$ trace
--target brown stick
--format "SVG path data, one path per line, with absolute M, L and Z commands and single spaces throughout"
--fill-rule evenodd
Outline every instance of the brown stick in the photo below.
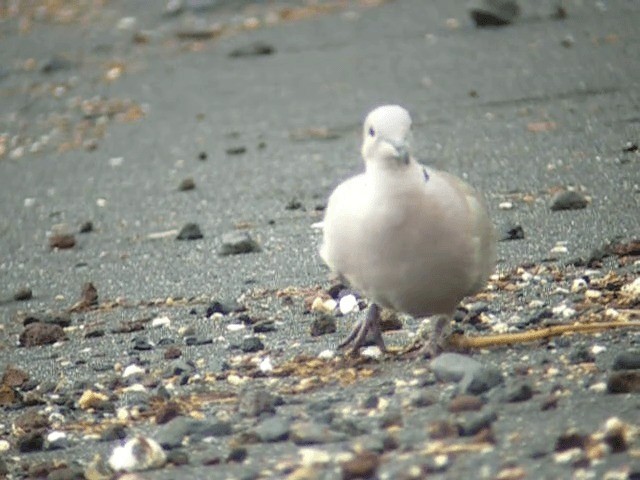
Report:
M 474 349 L 508 345 L 536 341 L 550 338 L 567 333 L 592 333 L 606 330 L 622 328 L 640 328 L 640 321 L 621 321 L 617 322 L 598 322 L 586 324 L 560 325 L 552 326 L 536 330 L 519 333 L 513 333 L 493 335 L 478 337 L 469 337 L 459 334 L 454 334 L 449 337 L 448 344 L 455 349 Z

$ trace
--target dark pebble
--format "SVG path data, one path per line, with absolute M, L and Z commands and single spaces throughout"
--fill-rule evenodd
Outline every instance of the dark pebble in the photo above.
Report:
M 42 431 L 33 431 L 35 432 L 30 432 L 20 437 L 17 441 L 17 448 L 21 453 L 25 453 L 37 451 L 41 451 L 44 446 L 44 437 Z
M 276 442 L 288 440 L 289 435 L 290 420 L 277 416 L 266 419 L 263 421 L 256 427 L 255 432 L 262 442 Z
M 274 320 L 261 320 L 253 324 L 253 333 L 264 333 L 273 332 L 277 330 Z
M 285 206 L 286 211 L 287 210 L 298 210 L 303 209 L 303 205 L 300 201 L 295 198 L 292 198 Z
M 42 65 L 40 71 L 45 74 L 51 74 L 55 72 L 71 69 L 75 67 L 75 64 L 69 60 L 63 57 L 58 55 L 54 55 Z
M 460 436 L 473 436 L 485 429 L 490 428 L 492 423 L 497 419 L 497 414 L 491 411 L 491 412 L 476 414 L 471 414 L 459 420 L 457 424 L 458 426 L 458 432 Z
M 39 322 L 28 324 L 21 333 L 19 337 L 19 342 L 21 346 L 27 347 L 31 347 L 51 344 L 66 339 L 66 336 L 62 327 L 58 325 Z
M 245 353 L 250 353 L 259 351 L 265 348 L 263 343 L 258 336 L 252 336 L 251 337 L 247 337 L 243 339 L 240 345 L 240 349 Z
M 351 459 L 342 463 L 341 465 L 342 477 L 343 480 L 350 480 L 375 478 L 378 467 L 380 462 L 379 455 L 375 453 L 367 451 L 359 452 Z
M 246 447 L 239 446 L 232 449 L 227 456 L 226 462 L 231 463 L 231 462 L 236 463 L 241 463 L 247 458 L 248 454 Z
M 229 57 L 234 58 L 256 56 L 270 55 L 275 52 L 275 48 L 271 45 L 260 41 L 256 41 L 244 46 L 236 48 L 229 52 Z
M 221 245 L 218 253 L 223 256 L 242 254 L 261 251 L 259 244 L 250 236 L 248 232 L 240 231 L 231 231 L 222 235 L 221 240 Z
M 276 398 L 267 390 L 259 387 L 260 388 L 247 388 L 242 390 L 239 396 L 238 407 L 239 413 L 247 417 L 257 417 L 268 412 L 270 414 L 275 413 Z
M 100 328 L 96 328 L 87 331 L 84 336 L 86 338 L 96 338 L 103 337 L 105 334 L 105 330 Z
M 193 178 L 191 177 L 187 177 L 181 181 L 179 185 L 178 190 L 183 191 L 187 191 L 195 189 L 195 182 Z
M 532 398 L 533 394 L 533 389 L 529 384 L 525 383 L 519 383 L 508 388 L 506 393 L 505 398 L 507 402 L 521 402 L 526 401 Z
M 519 224 L 509 222 L 501 226 L 500 230 L 500 234 L 499 241 L 503 241 L 520 240 L 525 238 L 523 227 Z
M 401 330 L 403 326 L 402 322 L 396 313 L 390 310 L 384 309 L 381 313 L 379 322 L 381 331 L 385 332 L 390 331 L 397 330 Z
M 207 318 L 211 317 L 214 313 L 219 313 L 223 315 L 227 315 L 234 312 L 241 312 L 245 310 L 245 307 L 233 301 L 226 302 L 214 301 L 207 307 L 205 314 Z
M 614 360 L 613 365 L 613 370 L 629 370 L 640 369 L 640 350 L 631 351 L 623 352 L 617 355 Z
M 24 287 L 19 289 L 13 294 L 13 299 L 16 301 L 26 301 L 32 299 L 33 295 L 32 291 L 29 287 Z
M 627 370 L 625 371 L 621 371 L 613 372 L 609 377 L 607 383 L 607 388 L 609 393 L 617 394 L 620 393 L 640 393 L 640 370 Z
M 454 425 L 448 421 L 442 420 L 437 420 L 428 424 L 427 428 L 427 432 L 430 438 L 435 440 L 449 438 L 453 437 L 458 436 L 458 428 Z
M 127 436 L 127 431 L 125 426 L 120 424 L 115 424 L 106 428 L 101 434 L 100 441 L 108 442 L 125 439 Z
M 432 395 L 426 392 L 421 391 L 415 392 L 411 394 L 410 398 L 410 402 L 412 406 L 419 408 L 423 408 L 436 404 L 436 399 Z
M 137 338 L 133 339 L 133 349 L 135 350 L 144 351 L 148 351 L 153 350 L 154 346 L 150 341 L 145 338 Z
M 465 376 L 460 383 L 460 388 L 462 392 L 474 395 L 479 395 L 488 391 L 503 382 L 503 377 L 501 372 L 497 368 L 486 366 L 484 366 L 466 375 Z
M 92 232 L 94 229 L 93 223 L 90 221 L 85 221 L 80 225 L 79 232 L 83 234 Z
M 186 240 L 194 240 L 203 238 L 203 235 L 198 224 L 194 223 L 186 223 L 180 231 L 175 240 L 185 241 Z
M 213 343 L 213 339 L 208 337 L 202 337 L 188 336 L 190 337 L 185 337 L 184 342 L 185 340 L 185 345 L 190 346 L 194 346 L 211 344 Z
M 518 3 L 514 0 L 475 0 L 471 6 L 469 12 L 472 19 L 478 28 L 489 27 L 497 27 L 511 24 L 520 13 L 520 9 Z
M 229 155 L 238 155 L 243 154 L 247 151 L 246 147 L 242 146 L 239 146 L 235 147 L 230 147 L 225 150 L 225 152 Z
M 319 336 L 337 332 L 336 331 L 337 329 L 336 323 L 336 319 L 332 315 L 324 314 L 316 314 L 310 326 L 310 332 L 311 336 Z
M 213 421 L 198 420 L 181 416 L 179 416 L 160 427 L 157 432 L 155 439 L 162 447 L 168 450 L 174 449 L 181 446 L 184 438 L 188 437 L 193 442 L 198 442 L 207 437 L 218 437 L 231 435 L 232 431 L 230 422 L 213 420 Z
M 569 210 L 583 209 L 589 204 L 585 196 L 576 191 L 570 191 L 568 190 L 557 193 L 552 199 L 550 207 L 552 211 Z
M 169 346 L 164 352 L 163 357 L 164 355 L 164 359 L 169 360 L 180 358 L 182 354 L 182 352 L 180 348 L 176 346 Z
M 568 358 L 570 363 L 574 364 L 587 363 L 591 363 L 595 362 L 595 356 L 590 349 L 586 346 L 578 346 L 570 352 Z
M 155 423 L 159 425 L 165 424 L 172 420 L 181 414 L 181 410 L 178 404 L 174 402 L 167 402 L 160 407 L 156 412 L 155 417 Z
M 49 238 L 49 245 L 51 249 L 69 249 L 75 247 L 76 241 L 74 235 L 68 233 L 66 234 L 62 233 L 60 234 L 52 234 Z
M 570 430 L 565 432 L 558 437 L 556 441 L 555 447 L 555 451 L 559 452 L 564 451 L 575 448 L 583 449 L 589 437 L 574 430 Z

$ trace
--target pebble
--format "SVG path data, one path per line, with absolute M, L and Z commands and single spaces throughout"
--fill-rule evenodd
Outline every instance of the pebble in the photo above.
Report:
M 69 249 L 74 247 L 76 243 L 75 236 L 70 233 L 54 233 L 49 237 L 48 241 L 50 249 Z
M 588 204 L 587 198 L 582 194 L 574 190 L 564 190 L 554 195 L 551 201 L 550 209 L 553 211 L 569 210 L 584 209 Z
M 267 390 L 259 387 L 260 388 L 246 388 L 241 391 L 239 395 L 238 406 L 239 413 L 248 417 L 257 417 L 266 413 L 271 414 L 275 413 L 276 398 Z
M 157 432 L 156 439 L 161 446 L 167 449 L 179 448 L 186 437 L 192 442 L 197 442 L 209 437 L 221 437 L 231 435 L 233 432 L 231 425 L 228 421 L 216 420 L 199 420 L 187 417 L 178 416 L 159 428 Z
M 16 301 L 26 301 L 32 299 L 33 295 L 31 288 L 27 287 L 23 287 L 19 289 L 13 294 L 13 299 Z
M 19 452 L 24 453 L 39 451 L 43 450 L 44 444 L 44 439 L 42 431 L 33 431 L 23 435 L 17 439 L 17 447 Z
M 62 340 L 66 340 L 66 335 L 62 327 L 58 325 L 40 322 L 34 322 L 25 326 L 24 330 L 20 333 L 19 340 L 20 345 L 26 347 L 31 347 L 52 344 Z
M 95 392 L 91 390 L 85 390 L 78 401 L 78 407 L 84 410 L 91 409 L 103 409 L 109 401 L 109 397 L 105 394 L 99 392 Z
M 263 421 L 256 427 L 255 432 L 262 442 L 278 442 L 287 440 L 289 436 L 289 431 L 291 422 L 287 419 L 278 416 L 274 416 Z
M 45 450 L 50 450 L 63 449 L 69 447 L 69 441 L 67 436 L 65 432 L 59 431 L 50 431 L 45 438 L 44 447 Z
M 310 328 L 310 333 L 312 337 L 320 336 L 328 334 L 335 333 L 337 329 L 336 318 L 329 314 L 317 313 L 311 323 Z
M 29 374 L 23 370 L 13 365 L 7 365 L 1 379 L 0 384 L 10 387 L 14 388 L 19 387 L 29 380 Z
M 520 13 L 520 8 L 518 4 L 515 0 L 475 0 L 469 8 L 470 15 L 477 28 L 488 27 L 495 27 L 508 25 L 513 22 Z
M 496 413 L 492 411 L 488 412 L 475 414 L 470 414 L 457 420 L 458 432 L 460 436 L 473 436 L 485 429 L 490 428 L 492 423 L 498 418 Z
M 619 353 L 614 359 L 612 366 L 613 370 L 631 370 L 640 369 L 640 350 L 633 350 Z
M 203 238 L 203 235 L 198 224 L 194 223 L 186 223 L 182 228 L 175 239 L 181 241 L 190 240 L 195 240 Z
M 116 472 L 133 472 L 142 471 L 160 468 L 166 463 L 166 454 L 160 445 L 154 440 L 148 437 L 138 436 L 127 441 L 124 445 L 115 447 L 108 461 L 108 463 L 112 470 Z
M 275 48 L 271 45 L 260 41 L 256 41 L 244 46 L 238 47 L 230 51 L 228 55 L 229 57 L 234 58 L 270 55 L 275 53 Z
M 505 397 L 505 401 L 514 403 L 526 401 L 532 398 L 533 394 L 533 388 L 527 383 L 521 382 L 514 385 L 510 386 L 507 390 Z
M 241 231 L 231 231 L 222 235 L 221 240 L 221 244 L 219 250 L 219 255 L 224 256 L 242 254 L 262 251 L 259 245 L 247 232 Z
M 339 311 L 344 315 L 354 312 L 358 312 L 360 310 L 359 305 L 358 299 L 353 294 L 349 294 L 340 298 L 338 305 Z
M 503 241 L 520 240 L 525 238 L 525 234 L 523 228 L 520 224 L 516 224 L 512 222 L 508 222 L 501 226 L 500 230 L 500 234 L 499 241 Z
M 240 345 L 240 349 L 245 353 L 251 353 L 259 351 L 264 349 L 265 347 L 263 343 L 259 337 L 255 336 L 248 337 L 244 337 Z
M 430 362 L 430 368 L 439 380 L 447 382 L 453 381 L 460 382 L 460 391 L 467 394 L 478 395 L 484 393 L 502 382 L 503 378 L 501 372 L 496 368 L 483 365 L 470 357 L 455 353 L 443 353 Z
M 85 221 L 80 225 L 79 229 L 79 233 L 83 234 L 92 232 L 94 230 L 94 226 L 92 222 L 90 221 Z
M 607 391 L 612 394 L 625 393 L 640 393 L 640 370 L 624 370 L 622 371 L 617 371 L 610 374 L 607 381 Z
M 448 407 L 448 411 L 452 413 L 457 413 L 467 411 L 477 411 L 481 410 L 484 404 L 483 400 L 480 397 L 472 395 L 459 395 L 452 399 Z
M 193 178 L 191 177 L 187 177 L 182 180 L 179 185 L 178 188 L 179 191 L 189 191 L 195 189 L 195 182 Z
M 380 463 L 379 455 L 373 452 L 368 451 L 364 451 L 357 454 L 351 459 L 341 463 L 342 479 L 345 480 L 349 480 L 375 478 L 378 467 Z
M 313 422 L 308 422 L 300 421 L 292 424 L 290 428 L 289 438 L 295 445 L 308 445 L 329 443 L 341 441 L 346 439 L 346 435 L 330 430 L 326 425 Z

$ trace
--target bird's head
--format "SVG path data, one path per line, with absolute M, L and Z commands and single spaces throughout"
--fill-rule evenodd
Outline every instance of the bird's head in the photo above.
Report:
M 381 167 L 394 168 L 408 165 L 410 161 L 410 148 L 411 118 L 407 110 L 397 105 L 387 105 L 378 107 L 369 113 L 364 122 L 362 147 L 361 152 L 366 165 L 376 164 Z

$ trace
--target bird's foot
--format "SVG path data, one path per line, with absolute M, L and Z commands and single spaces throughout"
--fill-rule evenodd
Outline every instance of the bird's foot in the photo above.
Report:
M 378 346 L 384 354 L 386 349 L 382 335 L 380 325 L 380 308 L 375 303 L 370 305 L 368 312 L 364 320 L 358 320 L 345 340 L 338 345 L 338 350 L 350 346 L 348 353 L 351 355 L 355 355 L 361 347 L 366 345 L 370 339 Z

